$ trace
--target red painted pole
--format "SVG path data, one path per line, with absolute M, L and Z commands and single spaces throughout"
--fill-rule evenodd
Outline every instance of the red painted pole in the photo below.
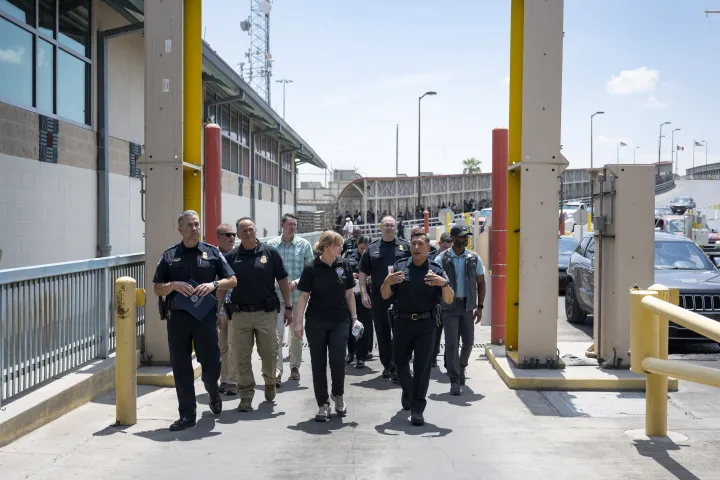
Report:
M 429 211 L 426 209 L 423 214 L 424 220 L 424 230 L 427 235 L 429 232 Z
M 506 306 L 506 266 L 507 200 L 508 178 L 507 174 L 508 162 L 508 129 L 502 128 L 497 128 L 492 130 L 492 167 L 493 173 L 491 177 L 492 187 L 492 218 L 490 236 L 491 248 L 491 344 L 505 344 Z
M 204 190 L 205 212 L 204 220 L 205 232 L 205 241 L 210 244 L 217 245 L 218 241 L 216 232 L 217 228 L 222 222 L 221 178 L 222 174 L 221 165 L 221 127 L 213 123 L 205 125 L 204 154 L 205 186 Z

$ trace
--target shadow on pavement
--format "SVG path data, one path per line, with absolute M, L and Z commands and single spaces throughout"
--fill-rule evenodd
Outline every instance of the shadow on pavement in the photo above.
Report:
M 359 377 L 379 373 L 378 371 L 373 369 L 366 365 L 364 368 L 359 369 L 355 368 L 354 363 L 346 366 L 346 376 L 355 377 Z
M 426 421 L 423 426 L 414 426 L 409 423 L 410 411 L 399 410 L 387 423 L 375 426 L 375 430 L 381 434 L 391 436 L 396 436 L 400 434 L 392 432 L 402 432 L 408 435 L 420 435 L 429 438 L 437 438 L 444 437 L 453 432 L 449 429 L 440 427 Z
M 334 431 L 347 427 L 352 428 L 356 428 L 359 424 L 355 422 L 344 423 L 342 417 L 335 415 L 331 415 L 330 420 L 326 422 L 319 422 L 313 419 L 309 419 L 292 426 L 286 427 L 291 430 L 304 432 L 304 433 L 312 435 L 326 435 L 330 434 Z
M 469 387 L 467 385 L 462 387 L 463 391 L 462 395 L 458 396 L 452 395 L 448 392 L 441 394 L 429 394 L 428 399 L 435 401 L 443 401 L 455 406 L 468 407 L 474 402 L 484 399 L 484 395 L 476 393 Z
M 653 438 L 649 440 L 635 440 L 634 444 L 639 454 L 645 457 L 651 458 L 673 475 L 680 480 L 699 480 L 699 478 L 679 463 L 669 455 L 668 451 L 679 451 L 682 446 L 689 447 L 689 445 L 678 445 L 669 439 L 663 438 Z
M 168 430 L 171 422 L 168 422 L 167 426 L 163 428 L 135 433 L 134 435 L 159 442 L 186 441 L 192 441 L 219 435 L 222 433 L 213 431 L 215 427 L 216 417 L 209 412 L 203 412 L 201 416 L 198 420 L 196 426 L 179 432 L 172 432 Z
M 378 390 L 385 390 L 398 389 L 400 388 L 399 384 L 395 384 L 388 379 L 382 378 L 382 375 L 378 375 L 377 377 L 359 382 L 351 383 L 351 385 Z
M 224 404 L 224 410 L 221 417 L 216 420 L 218 423 L 226 425 L 244 421 L 253 421 L 273 419 L 285 415 L 285 412 L 274 412 L 275 402 L 262 401 L 258 404 L 254 404 L 253 409 L 247 412 L 241 412 L 237 410 L 239 399 L 237 403 Z
M 440 366 L 436 367 L 432 367 L 431 372 L 430 379 L 442 384 L 450 384 L 450 380 L 446 372 L 440 369 Z
M 91 403 L 110 405 L 116 405 L 116 392 L 114 389 L 104 394 L 91 400 Z M 144 385 L 137 385 L 137 397 L 138 399 L 143 396 L 160 390 L 164 390 L 167 388 L 163 387 Z
M 523 403 L 529 412 L 535 416 L 545 416 L 558 417 L 562 416 L 553 406 L 543 392 L 526 390 L 515 390 L 514 392 Z M 587 415 L 579 415 L 583 417 Z

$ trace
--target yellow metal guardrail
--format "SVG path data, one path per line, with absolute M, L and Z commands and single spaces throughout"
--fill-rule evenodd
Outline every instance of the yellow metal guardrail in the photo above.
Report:
M 720 387 L 720 370 L 688 364 L 678 361 L 668 359 L 668 322 L 671 321 L 720 343 L 720 324 L 704 316 L 687 310 L 679 306 L 679 291 L 660 285 L 654 285 L 647 290 L 634 289 L 630 291 L 631 370 L 636 374 L 646 374 L 646 422 L 645 433 L 649 436 L 667 436 L 667 410 L 668 376 L 711 386 Z

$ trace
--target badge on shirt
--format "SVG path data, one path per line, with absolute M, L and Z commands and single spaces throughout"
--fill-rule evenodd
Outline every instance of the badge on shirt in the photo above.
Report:
M 341 267 L 337 267 L 339 268 L 336 268 L 336 272 L 338 276 L 339 276 L 343 275 L 344 271 L 345 270 Z
M 202 255 L 202 259 L 207 260 L 208 260 L 208 257 L 207 252 L 203 252 Z
M 173 258 L 173 262 L 180 262 L 181 260 L 181 258 Z
M 404 247 L 403 245 L 399 245 L 399 249 L 400 251 L 404 251 Z
M 267 262 L 267 258 L 264 254 L 260 259 L 260 261 L 262 264 L 266 264 Z

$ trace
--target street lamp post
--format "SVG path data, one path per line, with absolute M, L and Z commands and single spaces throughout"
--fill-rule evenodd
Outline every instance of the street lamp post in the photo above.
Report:
M 420 214 L 422 217 L 421 198 L 421 101 L 424 97 L 429 95 L 433 96 L 438 94 L 434 91 L 428 91 L 419 97 L 418 102 L 418 207 L 420 210 Z
M 703 141 L 705 148 L 705 167 L 706 165 L 705 175 L 706 179 L 708 177 L 708 173 L 707 169 L 708 165 L 708 145 L 707 141 Z
M 665 122 L 660 125 L 659 143 L 658 150 L 658 163 L 660 163 L 661 159 L 661 146 L 662 140 L 661 140 L 663 136 L 662 133 L 662 128 L 663 126 L 671 123 L 672 122 Z
M 677 151 L 674 140 L 674 132 L 682 130 L 679 128 L 677 128 L 671 131 L 671 163 L 673 160 L 673 153 L 674 151 L 675 159 L 675 173 L 677 176 L 678 172 L 678 156 Z
M 637 149 L 641 148 L 639 146 L 635 146 L 634 149 L 633 160 L 633 164 L 636 164 L 636 153 Z
M 293 83 L 293 80 L 287 79 L 278 79 L 280 80 L 276 80 L 276 83 L 282 83 L 283 85 L 283 100 L 282 107 L 283 105 L 282 112 L 282 116 L 284 120 L 285 118 L 285 105 L 286 107 L 285 100 L 286 88 L 286 84 L 291 83 Z

